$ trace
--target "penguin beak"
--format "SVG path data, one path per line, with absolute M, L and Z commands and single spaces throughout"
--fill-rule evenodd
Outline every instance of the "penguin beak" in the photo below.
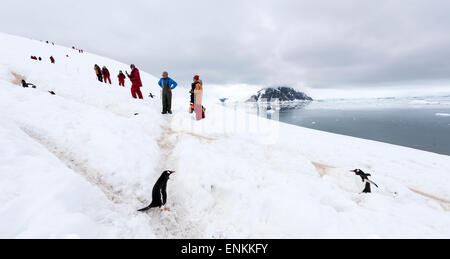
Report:
M 170 174 L 174 174 L 176 172 L 174 171 L 170 171 L 169 170 Z
M 356 170 L 350 170 L 350 172 L 356 173 Z

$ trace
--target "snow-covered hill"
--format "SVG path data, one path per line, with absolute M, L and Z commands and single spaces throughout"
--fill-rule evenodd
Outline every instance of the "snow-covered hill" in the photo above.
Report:
M 118 86 L 115 76 L 119 69 L 128 70 L 128 65 L 87 53 L 82 54 L 70 49 L 12 36 L 0 34 L 0 122 L 0 237 L 110 238 L 275 238 L 338 237 L 372 238 L 403 237 L 450 237 L 450 161 L 449 157 L 391 145 L 320 132 L 275 122 L 213 105 L 217 100 L 206 101 L 207 119 L 198 123 L 187 112 L 187 89 L 179 88 L 174 93 L 174 116 L 163 117 L 160 113 L 159 89 L 156 85 L 156 78 L 142 71 L 145 97 L 150 92 L 158 95 L 156 99 L 135 100 L 130 97 L 128 81 L 125 89 Z M 177 171 L 168 184 L 168 212 L 155 210 L 143 215 L 135 211 L 150 202 L 153 184 L 165 168 Z M 359 194 L 363 187 L 360 179 L 348 171 L 358 167 L 372 173 L 374 181 L 381 186 L 370 195 Z M 110 86 L 97 82 L 93 69 L 95 63 L 109 67 L 114 84 Z M 38 89 L 22 88 L 16 84 L 21 77 L 37 85 Z M 31 55 L 44 57 L 42 62 L 30 60 Z M 48 63 L 49 55 L 55 56 L 56 65 Z M 48 90 L 54 91 L 56 95 L 49 95 Z
M 260 102 L 263 100 L 270 102 L 277 100 L 282 102 L 303 101 L 313 101 L 313 99 L 305 94 L 294 89 L 289 87 L 278 87 L 276 88 L 266 88 L 258 91 L 256 95 L 251 96 L 247 102 Z

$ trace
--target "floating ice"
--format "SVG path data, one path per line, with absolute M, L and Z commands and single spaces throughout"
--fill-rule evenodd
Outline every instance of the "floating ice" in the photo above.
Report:
M 412 100 L 414 101 L 410 101 L 409 104 L 418 105 L 418 104 L 423 105 L 430 104 L 430 102 L 426 100 Z

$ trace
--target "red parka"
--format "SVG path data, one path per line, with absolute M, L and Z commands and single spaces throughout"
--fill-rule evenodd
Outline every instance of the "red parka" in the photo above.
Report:
M 137 68 L 135 68 L 128 77 L 129 77 L 132 82 L 132 87 L 142 87 L 142 83 L 139 71 Z
M 108 77 L 110 77 L 110 73 L 108 69 L 107 68 L 103 68 L 102 71 L 103 76 Z

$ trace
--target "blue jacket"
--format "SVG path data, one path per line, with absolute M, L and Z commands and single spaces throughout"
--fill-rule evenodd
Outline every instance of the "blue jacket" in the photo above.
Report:
M 174 89 L 176 88 L 178 84 L 173 80 L 170 78 L 166 78 L 168 79 L 161 78 L 158 84 L 159 84 L 159 85 L 162 89 L 164 85 L 165 84 L 169 83 L 169 88 L 173 90 Z

